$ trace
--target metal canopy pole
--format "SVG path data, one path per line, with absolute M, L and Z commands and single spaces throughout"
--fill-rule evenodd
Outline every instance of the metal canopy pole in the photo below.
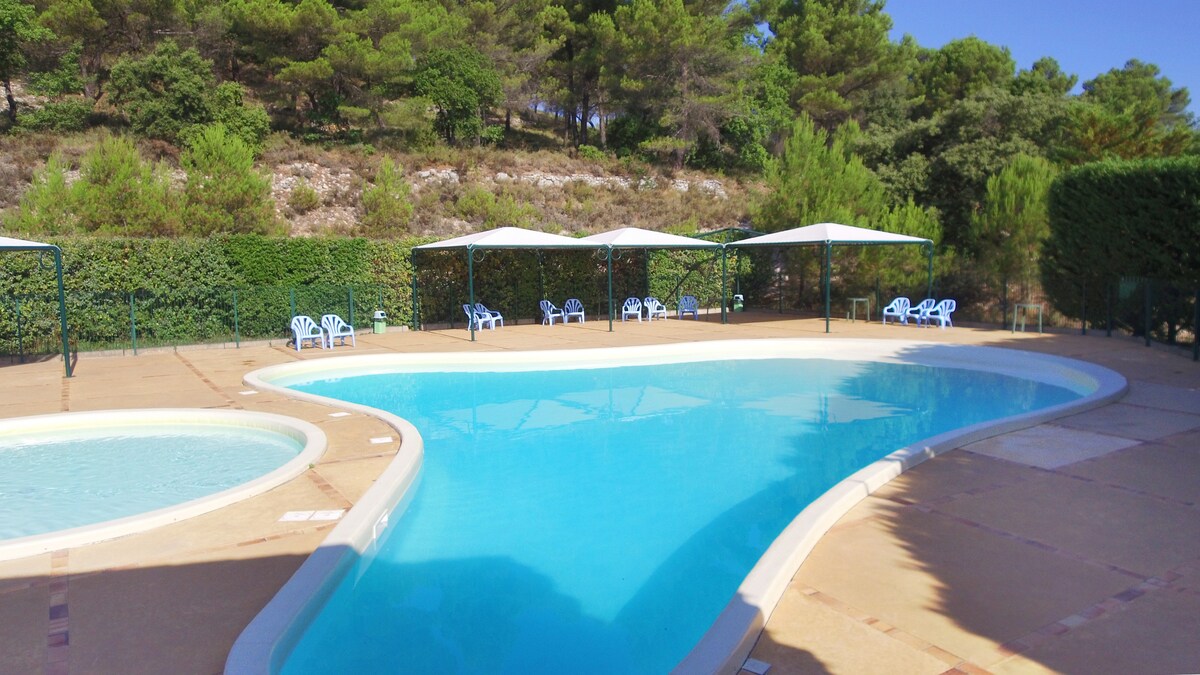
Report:
M 68 332 L 68 325 L 66 312 L 61 249 L 56 246 L 52 246 L 52 251 L 54 255 L 58 289 L 58 294 L 63 353 L 66 377 L 70 378 L 73 374 L 70 359 Z
M 721 286 L 722 291 L 721 296 L 721 310 L 722 324 L 728 324 L 727 309 L 727 256 L 725 247 L 722 244 L 721 251 L 722 281 Z
M 606 265 L 607 269 L 608 289 L 608 310 L 609 332 L 613 332 L 613 294 L 612 271 L 612 248 L 611 244 L 607 246 L 607 260 Z
M 933 261 L 934 251 L 932 241 L 926 245 L 928 249 L 928 271 L 927 294 L 926 298 L 932 298 L 933 296 L 932 286 L 933 272 Z
M 475 342 L 475 326 L 477 322 L 475 318 L 475 299 L 473 275 L 473 245 L 467 245 L 468 267 L 469 299 L 468 313 L 467 311 L 470 334 L 470 341 Z
M 830 271 L 832 243 L 827 241 L 825 245 L 825 267 L 824 271 L 825 301 L 825 332 L 830 333 Z
M 419 318 L 418 289 L 418 271 L 416 261 L 417 251 L 414 249 L 410 251 L 410 263 L 412 270 L 412 330 L 417 331 L 420 325 Z M 376 309 L 383 310 L 382 305 Z

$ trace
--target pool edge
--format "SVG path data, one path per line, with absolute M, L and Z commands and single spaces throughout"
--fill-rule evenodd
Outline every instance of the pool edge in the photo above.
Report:
M 270 375 L 286 379 L 286 373 L 311 377 L 322 372 L 355 373 L 383 372 L 401 367 L 420 370 L 486 366 L 496 370 L 535 370 L 557 365 L 567 368 L 649 364 L 710 358 L 756 359 L 789 357 L 879 360 L 997 372 L 1055 384 L 1075 390 L 1095 386 L 1096 390 L 1077 401 L 944 433 L 907 446 L 852 474 L 800 512 L 759 559 L 728 604 L 694 648 L 672 671 L 676 673 L 737 673 L 796 571 L 823 534 L 857 503 L 907 469 L 944 452 L 978 440 L 1032 426 L 1110 403 L 1123 395 L 1128 387 L 1126 379 L 1110 369 L 1076 359 L 998 347 L 874 339 L 815 340 L 802 338 L 775 338 L 529 352 L 442 352 L 343 356 L 270 366 L 246 375 L 247 385 L 299 399 L 373 415 L 397 429 L 403 439 L 400 454 L 337 527 L 238 638 L 226 662 L 225 673 L 271 673 L 279 658 L 298 638 L 297 627 L 317 610 L 314 601 L 328 595 L 337 581 L 334 576 L 373 540 L 373 521 L 408 496 L 391 492 L 409 487 L 416 480 L 424 447 L 419 433 L 409 422 L 384 411 L 292 390 L 269 382 Z M 804 346 L 804 354 L 782 354 L 764 347 L 787 351 Z M 618 364 L 605 360 L 617 352 L 627 357 Z M 405 459 L 405 468 L 392 471 Z M 417 444 L 406 451 L 409 440 Z

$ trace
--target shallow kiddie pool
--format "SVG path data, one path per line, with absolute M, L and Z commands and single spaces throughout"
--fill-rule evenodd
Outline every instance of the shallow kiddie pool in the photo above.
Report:
M 1005 350 L 892 342 L 795 340 L 700 344 L 544 353 L 354 357 L 271 368 L 246 378 L 257 386 L 287 386 L 303 397 L 347 401 L 408 419 L 425 437 L 421 485 L 411 488 L 418 459 L 371 511 L 356 534 L 346 522 L 242 637 L 227 664 L 235 672 L 535 672 L 612 673 L 706 672 L 733 669 L 814 540 L 848 507 L 906 466 L 947 447 L 1040 421 L 1118 395 L 1125 382 L 1089 364 Z M 294 592 L 306 577 L 320 602 L 309 602 Z M 416 430 L 400 427 L 408 450 Z
M 312 424 L 280 416 L 239 411 L 188 409 L 155 409 L 69 413 L 0 420 L 0 559 L 8 559 L 121 536 L 203 513 L 274 487 L 304 471 L 325 449 L 325 435 Z

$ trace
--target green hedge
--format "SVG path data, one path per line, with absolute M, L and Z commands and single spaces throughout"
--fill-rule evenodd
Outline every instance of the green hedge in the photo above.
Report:
M 1200 156 L 1132 161 L 1110 161 L 1087 164 L 1062 173 L 1051 186 L 1049 200 L 1050 235 L 1042 255 L 1042 279 L 1047 296 L 1058 311 L 1079 320 L 1086 315 L 1090 323 L 1104 319 L 1120 277 L 1140 277 L 1187 289 L 1200 288 Z M 1175 316 L 1165 316 L 1154 322 L 1167 332 L 1191 323 L 1190 307 L 1184 302 Z

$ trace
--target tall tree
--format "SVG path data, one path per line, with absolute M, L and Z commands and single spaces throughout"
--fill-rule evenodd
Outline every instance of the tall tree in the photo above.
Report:
M 1194 118 L 1186 110 L 1191 101 L 1187 88 L 1174 88 L 1170 80 L 1163 76 L 1156 65 L 1134 59 L 1129 61 L 1120 69 L 1113 69 L 1084 83 L 1082 99 L 1087 102 L 1096 103 L 1113 113 L 1153 114 L 1164 128 L 1170 129 L 1181 126 L 1190 126 Z
M 616 11 L 614 19 L 616 49 L 609 54 L 605 66 L 619 79 L 618 94 L 628 113 L 642 114 L 665 134 L 647 142 L 644 147 L 672 156 L 675 167 L 680 168 L 688 151 L 702 138 L 719 143 L 721 125 L 736 112 L 735 85 L 748 62 L 749 50 L 719 15 L 692 14 L 681 0 L 634 0 Z
M 25 49 L 29 43 L 48 41 L 54 37 L 53 33 L 36 22 L 36 13 L 33 7 L 16 0 L 0 0 L 0 80 L 4 88 L 10 125 L 17 124 L 17 103 L 12 90 L 11 81 L 24 67 L 26 63 Z
M 1012 83 L 1012 92 L 1018 95 L 1033 94 L 1040 94 L 1060 96 L 1066 96 L 1079 80 L 1077 76 L 1064 73 L 1056 60 L 1050 57 L 1042 57 L 1036 61 L 1030 69 L 1019 71 Z
M 1057 172 L 1051 163 L 1042 158 L 1019 153 L 1000 172 L 988 179 L 982 207 L 972 220 L 972 236 L 976 261 L 995 277 L 1000 295 L 1002 315 L 1007 313 L 1009 283 L 1018 283 L 1026 293 L 1038 272 L 1042 244 L 1049 235 L 1049 220 L 1047 212 L 1048 192 Z
M 852 117 L 861 120 L 868 100 L 876 90 L 901 80 L 911 65 L 911 50 L 890 41 L 891 18 L 883 11 L 883 0 L 764 0 L 759 2 L 757 11 L 766 15 L 772 35 L 767 44 L 767 54 L 779 58 L 797 73 L 798 79 L 792 95 L 795 110 L 807 112 L 821 127 L 829 129 Z
M 920 63 L 914 74 L 914 84 L 917 92 L 924 100 L 917 110 L 921 115 L 927 116 L 950 107 L 954 102 L 965 99 L 976 93 L 988 88 L 1008 86 L 1014 77 L 1015 64 L 1007 47 L 997 47 L 975 37 L 969 37 L 949 42 L 939 50 L 927 50 L 919 56 Z

